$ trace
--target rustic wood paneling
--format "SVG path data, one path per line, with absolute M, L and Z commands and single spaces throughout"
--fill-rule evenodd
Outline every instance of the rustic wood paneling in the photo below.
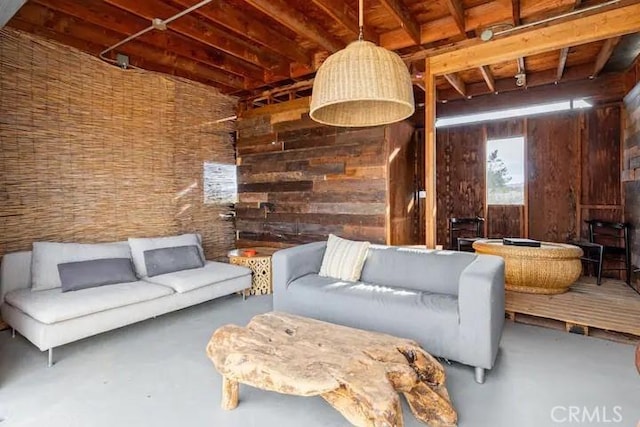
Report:
M 558 242 L 563 242 L 575 238 L 577 215 L 576 211 L 578 202 L 580 159 L 579 153 L 580 145 L 578 124 L 579 116 L 575 113 L 548 115 L 527 119 L 527 147 L 528 157 L 527 168 L 529 237 L 540 240 Z
M 487 235 L 492 238 L 515 237 L 524 237 L 524 206 L 520 205 L 489 205 L 487 209 Z
M 206 161 L 233 164 L 232 124 L 215 124 L 215 120 L 233 114 L 236 99 L 220 95 L 214 88 L 153 73 L 121 70 L 73 49 L 13 31 L 2 31 L 0 40 L 0 253 L 30 249 L 32 241 L 98 242 L 122 240 L 132 236 L 156 236 L 190 232 L 201 232 L 207 258 L 222 257 L 234 242 L 233 223 L 220 220 L 219 214 L 227 210 L 227 206 L 203 204 L 203 166 Z
M 239 247 L 257 244 L 281 247 L 325 239 L 330 233 L 353 239 L 366 240 L 378 243 L 412 243 L 406 236 L 412 228 L 406 225 L 408 198 L 414 194 L 413 176 L 415 165 L 413 148 L 410 143 L 413 130 L 409 124 L 403 123 L 385 127 L 350 129 L 321 126 L 307 117 L 308 106 L 295 101 L 263 109 L 253 110 L 239 120 L 237 136 L 239 193 L 239 202 L 236 208 Z
M 417 243 L 422 243 L 418 239 L 419 228 L 415 227 L 418 206 L 416 204 L 417 199 L 416 190 L 417 160 L 416 141 L 413 137 L 414 128 L 409 123 L 405 122 L 399 125 L 387 127 L 386 136 L 388 151 L 387 157 L 388 167 L 388 187 L 389 209 L 390 214 L 387 239 L 391 245 L 405 245 Z
M 436 164 L 437 172 L 437 218 L 438 230 L 437 243 L 447 247 L 452 247 L 449 239 L 448 222 L 450 217 L 467 217 L 484 216 L 485 210 L 486 189 L 485 184 L 485 132 L 482 125 L 469 126 L 444 129 L 437 132 L 436 150 L 437 154 Z
M 625 112 L 624 117 L 625 128 L 624 129 L 624 147 L 623 170 L 622 175 L 623 179 L 624 201 L 624 220 L 628 222 L 632 225 L 631 237 L 632 257 L 632 263 L 636 266 L 640 266 L 640 83 L 638 83 L 624 99 Z M 634 278 L 635 286 L 638 286 L 637 279 Z

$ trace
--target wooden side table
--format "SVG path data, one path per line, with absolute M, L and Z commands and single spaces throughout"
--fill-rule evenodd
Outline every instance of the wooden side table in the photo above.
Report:
M 266 247 L 253 247 L 249 248 L 238 249 L 228 252 L 228 256 L 231 264 L 247 267 L 252 270 L 252 285 L 249 291 L 249 295 L 263 295 L 272 293 L 272 276 L 271 255 L 279 249 Z M 255 256 L 246 252 L 251 250 L 255 251 Z

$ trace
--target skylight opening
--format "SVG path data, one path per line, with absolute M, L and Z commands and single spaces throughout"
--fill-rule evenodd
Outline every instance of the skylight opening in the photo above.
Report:
M 584 99 L 577 99 L 558 102 L 534 105 L 530 106 L 472 114 L 440 118 L 436 120 L 436 128 L 440 128 L 464 124 L 468 124 L 527 116 L 531 116 L 572 110 L 575 109 L 585 109 L 594 106 Z

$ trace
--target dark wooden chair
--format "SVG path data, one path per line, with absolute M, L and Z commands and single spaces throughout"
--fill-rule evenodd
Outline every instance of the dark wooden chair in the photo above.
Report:
M 473 242 L 484 237 L 484 228 L 485 218 L 477 217 L 461 218 L 453 217 L 449 219 L 450 249 L 456 249 L 459 251 L 464 251 L 473 252 Z
M 594 219 L 584 221 L 588 224 L 589 230 L 589 242 L 603 245 L 603 254 L 604 260 L 610 260 L 618 265 L 624 265 L 624 268 L 611 267 L 603 268 L 601 270 L 625 271 L 625 282 L 630 285 L 632 268 L 631 263 L 631 253 L 629 231 L 631 226 L 627 223 L 611 222 Z
M 580 247 L 583 251 L 583 255 L 581 260 L 587 274 L 589 273 L 589 266 L 592 265 L 595 274 L 597 278 L 597 285 L 600 286 L 601 284 L 603 261 L 604 249 L 603 245 L 582 240 L 578 241 L 571 241 L 570 244 Z

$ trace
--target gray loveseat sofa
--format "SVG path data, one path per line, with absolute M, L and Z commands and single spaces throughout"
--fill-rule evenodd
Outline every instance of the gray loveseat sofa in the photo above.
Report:
M 134 282 L 95 287 L 63 293 L 59 287 L 43 290 L 32 289 L 39 275 L 33 271 L 33 251 L 7 253 L 2 259 L 0 270 L 0 311 L 5 322 L 43 351 L 48 350 L 50 367 L 52 363 L 52 349 L 68 343 L 227 295 L 244 290 L 251 287 L 251 269 L 207 260 L 203 267 L 173 272 L 152 277 L 144 277 Z M 85 246 L 91 246 L 95 258 L 107 258 L 113 254 L 114 248 L 124 251 L 125 256 L 131 256 L 127 242 L 117 242 L 104 244 L 71 246 L 72 256 L 81 257 Z M 62 257 L 59 252 L 67 249 L 56 250 L 59 244 L 52 244 L 50 255 L 44 254 L 45 261 Z
M 378 331 L 415 340 L 434 355 L 475 367 L 476 382 L 484 382 L 485 369 L 492 369 L 497 354 L 504 324 L 504 260 L 499 257 L 460 252 L 426 250 L 374 245 L 370 247 L 359 283 L 318 276 L 327 242 L 318 242 L 278 251 L 273 256 L 274 309 L 358 328 Z

